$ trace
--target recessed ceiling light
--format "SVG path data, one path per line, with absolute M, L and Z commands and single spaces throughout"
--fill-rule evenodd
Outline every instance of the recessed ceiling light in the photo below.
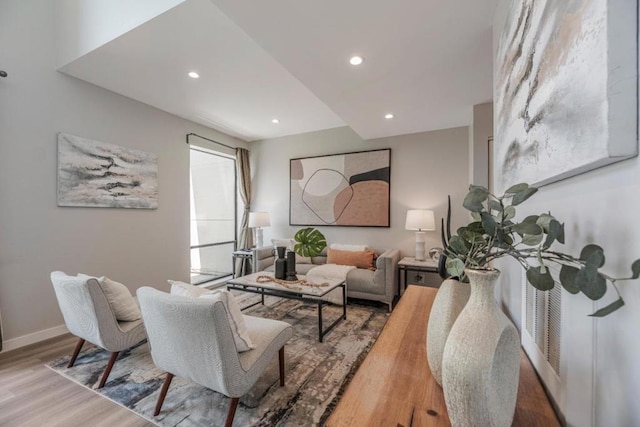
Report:
M 386 120 L 387 119 L 392 119 L 394 118 L 394 114 L 390 113 L 389 113 L 384 116 Z
M 279 119 L 275 118 L 273 120 L 272 118 L 272 123 L 277 124 L 279 123 Z
M 188 76 L 194 79 L 196 79 L 200 77 L 198 73 L 193 71 L 192 71 L 188 73 Z
M 359 65 L 363 63 L 364 59 L 360 56 L 352 56 L 349 61 L 351 65 Z

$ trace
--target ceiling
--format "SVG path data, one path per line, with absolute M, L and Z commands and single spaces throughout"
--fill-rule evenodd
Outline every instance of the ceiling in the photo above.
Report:
M 383 137 L 472 124 L 472 106 L 492 99 L 492 21 L 496 0 L 399 0 L 394 2 L 375 0 L 273 0 L 267 1 L 227 0 L 187 0 L 175 7 L 63 66 L 61 71 L 163 110 L 248 141 L 284 136 L 348 125 L 364 139 Z M 357 54 L 365 57 L 364 63 L 356 67 L 349 64 L 349 58 Z M 187 76 L 188 71 L 197 71 L 201 77 L 193 80 Z M 392 112 L 395 117 L 389 121 L 383 117 Z

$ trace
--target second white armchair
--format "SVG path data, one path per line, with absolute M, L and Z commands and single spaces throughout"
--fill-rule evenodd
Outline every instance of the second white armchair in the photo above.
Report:
M 189 379 L 201 385 L 228 396 L 231 400 L 225 426 L 231 426 L 240 397 L 249 391 L 258 379 L 276 353 L 279 353 L 280 385 L 284 386 L 284 345 L 293 335 L 293 328 L 285 322 L 248 316 L 243 316 L 249 333 L 256 348 L 241 353 L 237 351 L 224 302 L 173 295 L 148 287 L 141 287 L 137 292 L 154 363 L 168 373 L 158 399 L 154 415 L 158 415 L 172 379 L 175 375 Z

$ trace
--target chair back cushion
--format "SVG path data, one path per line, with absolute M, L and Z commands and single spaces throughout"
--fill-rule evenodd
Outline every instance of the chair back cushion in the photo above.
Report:
M 241 309 L 234 296 L 228 291 L 224 289 L 206 292 L 198 297 L 202 299 L 208 299 L 213 303 L 217 301 L 222 301 L 227 312 L 228 318 L 232 331 L 234 339 L 238 352 L 244 352 L 255 348 L 247 329 Z
M 168 280 L 169 285 L 171 286 L 170 290 L 170 294 L 180 296 L 196 298 L 201 296 L 209 291 L 208 289 L 180 281 Z
M 114 313 L 117 320 L 122 321 L 134 321 L 141 318 L 141 313 L 135 299 L 131 294 L 128 288 L 123 284 L 112 280 L 107 277 L 101 277 L 98 280 Z

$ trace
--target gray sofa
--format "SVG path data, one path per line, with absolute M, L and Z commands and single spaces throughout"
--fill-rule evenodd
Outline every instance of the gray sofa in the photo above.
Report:
M 378 301 L 388 304 L 390 311 L 393 307 L 393 301 L 397 293 L 398 285 L 397 265 L 400 259 L 400 252 L 396 249 L 390 249 L 379 255 L 376 260 L 376 270 L 357 268 L 349 272 L 346 279 L 347 297 Z M 274 247 L 253 248 L 252 267 L 253 272 L 266 271 L 274 271 L 274 264 L 276 257 Z M 327 247 L 319 256 L 311 258 L 311 264 L 297 263 L 296 270 L 298 274 L 305 275 L 311 268 L 327 263 Z

